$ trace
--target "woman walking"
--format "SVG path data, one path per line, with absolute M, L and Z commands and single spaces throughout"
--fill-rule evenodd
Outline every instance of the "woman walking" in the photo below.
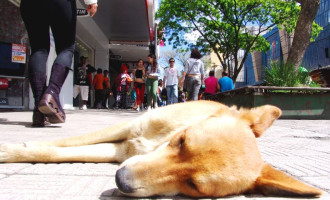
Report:
M 32 126 L 37 127 L 43 127 L 45 124 L 46 115 L 50 123 L 65 123 L 65 113 L 60 103 L 59 96 L 62 86 L 71 68 L 76 34 L 76 0 L 21 0 L 20 8 L 22 18 L 28 33 L 31 50 L 31 54 L 28 65 L 29 79 L 35 102 L 35 107 L 33 113 Z M 49 81 L 48 88 L 46 85 L 46 64 L 50 48 L 50 41 L 49 28 L 51 28 L 55 43 L 55 47 L 57 56 L 53 64 Z M 97 12 L 97 0 L 85 0 L 87 6 L 87 10 L 92 17 Z
M 192 50 L 190 58 L 187 60 L 186 65 L 184 68 L 184 71 L 183 76 L 181 80 L 181 84 L 183 84 L 186 74 L 187 76 L 187 81 L 186 79 L 187 86 L 186 86 L 188 94 L 188 101 L 194 100 L 198 100 L 198 95 L 204 76 L 204 64 L 200 59 L 202 56 L 198 50 L 199 49 L 196 49 Z
M 144 97 L 145 87 L 145 81 L 144 83 L 145 75 L 145 70 L 142 59 L 141 58 L 138 62 L 138 66 L 136 70 L 133 71 L 134 82 L 134 86 L 136 94 L 136 105 L 132 108 L 138 111 L 140 110 L 140 106 L 142 110 L 143 108 Z
M 148 110 L 151 110 L 151 107 L 155 108 L 159 107 L 157 105 L 157 98 L 158 80 L 160 73 L 157 64 L 156 56 L 152 54 L 151 54 L 147 56 L 148 61 L 149 65 L 148 65 L 146 73 L 147 79 L 146 83 L 147 91 L 147 98 Z M 153 102 L 153 107 L 152 105 Z

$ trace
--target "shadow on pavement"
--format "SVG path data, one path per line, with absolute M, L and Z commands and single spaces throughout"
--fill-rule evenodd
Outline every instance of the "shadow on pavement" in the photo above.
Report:
M 39 127 L 32 127 L 32 122 L 28 121 L 23 121 L 25 122 L 19 121 L 8 121 L 8 119 L 4 118 L 0 118 L 0 125 L 16 125 L 25 126 L 27 128 L 61 128 L 61 126 L 51 125 L 53 126 Z

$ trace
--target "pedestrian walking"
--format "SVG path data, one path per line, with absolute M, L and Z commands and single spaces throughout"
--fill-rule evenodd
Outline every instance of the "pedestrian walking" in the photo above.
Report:
M 146 75 L 145 70 L 144 63 L 142 59 L 139 59 L 138 61 L 138 65 L 137 69 L 133 71 L 133 76 L 134 86 L 136 94 L 136 103 L 133 109 L 138 111 L 141 109 L 143 109 L 144 96 L 145 90 L 145 77 Z
M 102 107 L 102 103 L 104 95 L 104 77 L 102 73 L 102 69 L 100 68 L 97 69 L 97 73 L 94 77 L 93 82 L 93 86 L 95 90 L 95 97 L 94 108 L 99 109 L 103 108 Z
M 178 102 L 178 82 L 180 79 L 179 72 L 177 68 L 175 66 L 175 62 L 174 58 L 170 58 L 169 61 L 170 66 L 169 67 L 165 69 L 164 78 L 164 85 L 166 86 L 167 96 L 167 104 L 173 104 Z
M 149 54 L 147 58 L 149 64 L 146 71 L 147 80 L 146 83 L 147 91 L 148 109 L 149 111 L 153 106 L 153 108 L 157 108 L 157 95 L 158 83 L 158 79 L 160 75 L 160 70 L 159 72 L 158 64 L 156 58 L 156 56 L 152 54 Z
M 191 51 L 191 55 L 190 57 L 187 61 L 184 70 L 183 76 L 181 80 L 181 85 L 183 85 L 185 80 L 186 82 L 187 83 L 183 86 L 185 87 L 188 93 L 188 101 L 194 100 L 198 100 L 198 95 L 201 85 L 203 81 L 204 73 L 204 64 L 201 59 L 202 57 L 198 49 L 194 49 Z
M 65 113 L 61 104 L 59 97 L 61 89 L 71 68 L 76 34 L 77 9 L 75 0 L 32 0 L 21 0 L 20 9 L 22 18 L 29 36 L 29 41 L 31 48 L 31 53 L 28 64 L 28 76 L 34 98 L 34 103 L 35 107 L 33 113 L 32 126 L 37 127 L 41 127 L 45 126 L 46 116 L 50 123 L 64 123 L 66 118 Z M 55 43 L 55 48 L 57 56 L 53 64 L 48 86 L 46 86 L 46 64 L 50 49 L 50 27 L 51 29 Z M 97 12 L 97 0 L 84 0 L 88 11 L 92 17 Z
M 79 107 L 80 110 L 86 110 L 87 108 L 87 103 L 89 95 L 89 85 L 90 85 L 87 73 L 87 57 L 81 56 L 80 58 L 80 62 L 77 67 L 74 74 L 75 74 L 74 81 L 75 85 L 74 86 L 74 90 L 73 97 L 76 98 L 80 93 L 81 100 L 82 102 L 80 106 Z

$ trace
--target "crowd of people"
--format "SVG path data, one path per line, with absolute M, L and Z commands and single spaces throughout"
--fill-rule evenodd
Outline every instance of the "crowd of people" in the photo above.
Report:
M 120 71 L 116 76 L 110 88 L 109 70 L 96 69 L 86 62 L 87 58 L 83 56 L 80 57 L 80 61 L 75 70 L 74 99 L 80 94 L 80 104 L 79 108 L 82 110 L 87 110 L 87 105 L 92 108 L 101 109 L 109 109 L 110 107 L 114 109 L 132 109 L 138 111 L 146 109 L 148 110 L 167 105 L 188 101 L 203 99 L 209 95 L 215 94 L 218 91 L 224 92 L 234 88 L 233 82 L 226 72 L 222 72 L 222 77 L 218 80 L 214 75 L 214 71 L 210 71 L 207 79 L 203 80 L 204 74 L 204 64 L 201 59 L 202 56 L 198 50 L 194 49 L 191 53 L 191 57 L 187 61 L 182 77 L 180 75 L 180 71 L 176 67 L 174 58 L 169 58 L 169 67 L 165 68 L 163 79 L 160 78 L 160 72 L 155 55 L 151 54 L 147 56 L 147 67 L 142 59 L 137 60 L 137 67 L 129 73 L 127 64 L 121 64 Z M 94 94 L 94 104 L 90 105 L 91 94 Z M 109 102 L 111 96 L 113 101 L 111 106 Z M 202 88 L 202 82 L 205 82 L 205 88 Z

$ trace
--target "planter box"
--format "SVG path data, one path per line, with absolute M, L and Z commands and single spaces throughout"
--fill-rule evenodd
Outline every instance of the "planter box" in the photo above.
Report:
M 238 107 L 250 108 L 268 104 L 278 106 L 282 111 L 281 119 L 330 119 L 330 88 L 320 88 L 298 87 L 280 87 L 258 86 L 250 86 L 241 88 L 213 95 L 207 96 L 206 99 L 220 102 L 229 106 L 235 105 Z

